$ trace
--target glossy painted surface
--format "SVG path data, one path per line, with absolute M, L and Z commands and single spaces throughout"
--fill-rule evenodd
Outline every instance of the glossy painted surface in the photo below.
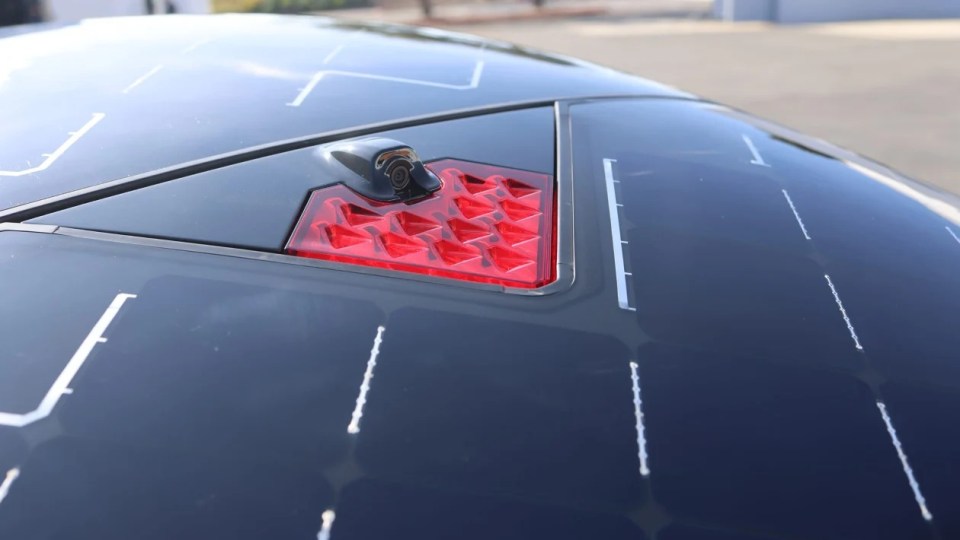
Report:
M 319 539 L 378 540 L 382 538 L 751 540 L 942 539 L 959 537 L 960 373 L 960 206 L 957 201 L 844 151 L 718 106 L 666 98 L 561 104 L 557 176 L 573 172 L 575 282 L 553 295 L 526 297 L 390 276 L 313 267 L 258 251 L 190 252 L 168 243 L 71 231 L 0 231 L 0 409 L 0 478 L 10 478 L 0 504 L 0 539 Z M 308 152 L 300 150 L 97 202 L 100 216 L 78 208 L 36 220 L 54 226 L 62 217 L 99 219 L 103 229 L 125 232 L 135 213 L 122 202 L 171 209 L 178 193 L 197 195 L 192 211 L 244 217 L 255 192 L 275 229 L 256 240 L 270 245 L 310 179 L 296 176 Z M 545 109 L 411 128 L 438 156 L 496 162 L 537 171 L 553 154 L 543 150 L 525 164 L 506 133 L 534 133 L 541 141 Z M 158 234 L 217 243 L 247 235 L 204 224 L 195 238 L 183 223 L 164 223 L 162 211 L 151 218 Z M 461 121 L 476 126 L 470 147 L 446 134 Z M 283 203 L 275 206 L 256 176 L 270 176 Z M 34 410 L 43 413 L 20 428 L 10 421 Z M 232 173 L 245 188 L 226 198 Z
M 610 94 L 682 95 L 666 87 L 597 67 L 463 35 L 407 27 L 352 25 L 319 18 L 227 15 L 212 17 L 176 16 L 94 20 L 0 40 L 0 104 L 0 209 L 89 186 L 230 151 L 300 136 L 454 110 L 521 101 Z
M 953 201 L 856 158 L 717 106 L 687 102 L 615 101 L 571 106 L 577 279 L 568 290 L 533 299 L 404 279 L 229 257 L 49 234 L 1 232 L 0 247 L 11 256 L 0 264 L 5 290 L 0 407 L 20 414 L 35 404 L 117 292 L 133 293 L 50 416 L 22 428 L 0 425 L 0 467 L 22 471 L 0 510 L 0 535 L 20 538 L 158 538 L 313 538 L 327 509 L 336 511 L 331 538 L 369 540 L 391 532 L 399 538 L 572 538 L 700 540 L 952 538 L 960 529 L 953 510 L 960 502 L 960 483 L 955 472 L 960 433 L 953 424 L 960 386 L 955 359 L 960 255 Z M 622 239 L 629 309 L 618 306 L 607 185 L 607 158 Z M 917 486 L 915 493 L 888 426 L 888 420 Z M 61 311 L 49 309 L 60 298 L 71 298 Z

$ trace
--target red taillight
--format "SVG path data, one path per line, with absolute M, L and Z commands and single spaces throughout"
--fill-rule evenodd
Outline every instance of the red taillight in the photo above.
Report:
M 537 288 L 554 281 L 556 264 L 554 189 L 552 176 L 454 160 L 444 160 L 426 165 L 442 180 L 442 187 L 428 197 L 412 203 L 384 203 L 367 199 L 341 184 L 313 191 L 285 251 L 293 255 L 467 281 L 487 283 L 520 288 Z

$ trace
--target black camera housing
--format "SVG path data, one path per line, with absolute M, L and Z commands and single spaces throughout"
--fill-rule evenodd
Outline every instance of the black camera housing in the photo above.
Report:
M 386 138 L 369 138 L 338 143 L 321 148 L 318 152 L 322 165 L 335 180 L 346 185 L 358 193 L 370 199 L 384 202 L 413 201 L 425 197 L 441 187 L 441 181 L 432 173 L 426 169 L 413 149 L 402 142 Z

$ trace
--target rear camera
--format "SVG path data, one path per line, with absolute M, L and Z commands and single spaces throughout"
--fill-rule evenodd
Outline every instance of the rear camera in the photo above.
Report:
M 389 171 L 389 176 L 392 187 L 397 191 L 401 191 L 408 188 L 411 180 L 410 170 L 406 164 L 398 163 Z

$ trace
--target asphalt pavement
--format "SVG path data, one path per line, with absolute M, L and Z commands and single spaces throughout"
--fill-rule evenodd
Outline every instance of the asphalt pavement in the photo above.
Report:
M 452 29 L 577 57 L 649 78 L 750 112 L 835 143 L 872 158 L 920 180 L 960 193 L 960 20 L 926 21 L 889 21 L 800 26 L 780 26 L 757 23 L 731 23 L 703 19 L 703 12 L 692 11 L 690 17 L 657 18 L 615 10 L 604 16 L 453 25 Z

